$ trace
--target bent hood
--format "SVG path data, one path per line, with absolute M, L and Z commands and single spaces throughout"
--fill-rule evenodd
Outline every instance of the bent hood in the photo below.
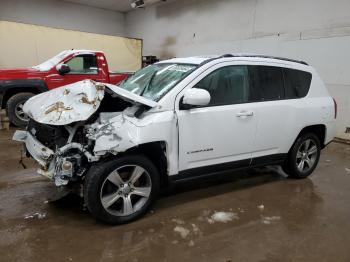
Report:
M 117 94 L 117 95 L 125 100 L 133 103 L 134 102 L 145 105 L 152 108 L 153 106 L 154 108 L 157 104 L 158 103 L 153 101 L 138 95 L 126 90 L 119 87 L 115 85 L 109 84 L 103 84 L 107 87 Z
M 96 112 L 99 107 L 104 96 L 106 87 L 114 92 L 118 96 L 125 100 L 135 104 L 142 104 L 151 107 L 155 107 L 157 103 L 132 93 L 121 88 L 110 84 L 98 83 L 91 80 L 85 80 L 61 87 L 44 93 L 42 93 L 31 98 L 25 103 L 23 109 L 26 114 L 37 122 L 44 124 L 57 125 L 66 125 L 75 122 L 87 120 L 92 114 Z

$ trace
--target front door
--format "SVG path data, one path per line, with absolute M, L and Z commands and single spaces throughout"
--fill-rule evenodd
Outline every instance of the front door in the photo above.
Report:
M 247 66 L 243 65 L 233 65 L 221 64 L 213 67 L 206 75 L 191 87 L 206 89 L 211 94 L 211 101 L 207 106 L 185 110 L 178 110 L 179 136 L 179 171 L 184 173 L 194 171 L 199 171 L 202 166 L 202 172 L 214 172 L 214 170 L 240 167 L 249 165 L 251 160 L 252 148 L 256 131 L 257 121 L 250 103 L 248 103 L 251 95 L 249 85 L 249 75 Z
M 60 75 L 56 70 L 55 74 L 49 75 L 46 80 L 48 84 L 49 89 L 50 89 L 77 82 L 82 80 L 89 79 L 96 81 L 102 82 L 105 80 L 101 78 L 101 74 L 99 74 L 97 59 L 94 54 L 83 54 L 72 57 L 67 61 L 63 63 L 67 64 L 71 70 L 68 74 Z

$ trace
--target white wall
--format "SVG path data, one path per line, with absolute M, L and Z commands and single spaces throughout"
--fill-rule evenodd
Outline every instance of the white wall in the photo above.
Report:
M 0 20 L 25 23 L 52 27 L 66 29 L 102 34 L 124 36 L 125 18 L 124 14 L 115 11 L 111 11 L 67 2 L 55 0 L 0 0 Z
M 143 39 L 144 46 L 143 55 L 156 55 L 162 58 L 207 54 L 219 54 L 239 52 L 250 52 L 281 56 L 304 60 L 311 64 L 317 69 L 327 85 L 331 94 L 335 97 L 339 105 L 338 128 L 338 137 L 350 139 L 350 134 L 344 134 L 346 125 L 350 128 L 350 0 L 344 0 L 216 0 L 179 0 L 148 7 L 144 10 L 137 10 L 126 14 L 126 35 Z

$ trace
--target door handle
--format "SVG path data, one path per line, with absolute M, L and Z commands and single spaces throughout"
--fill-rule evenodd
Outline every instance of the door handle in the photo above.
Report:
M 250 117 L 254 115 L 253 111 L 242 111 L 235 114 L 237 115 L 235 116 L 240 117 Z

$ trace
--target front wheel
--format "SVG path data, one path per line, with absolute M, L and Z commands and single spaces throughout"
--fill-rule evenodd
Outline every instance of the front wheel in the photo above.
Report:
M 285 173 L 294 178 L 305 178 L 311 174 L 317 166 L 320 156 L 321 147 L 319 139 L 316 135 L 312 133 L 308 133 L 301 136 L 297 139 L 289 153 L 284 165 L 282 167 Z
M 31 93 L 25 92 L 27 93 L 20 93 L 16 94 L 9 98 L 7 102 L 6 109 L 9 120 L 11 123 L 18 127 L 24 127 L 28 124 L 29 120 L 29 117 L 24 113 L 23 108 L 24 103 L 35 94 Z
M 84 190 L 84 199 L 88 209 L 95 218 L 104 222 L 111 224 L 118 224 L 127 223 L 139 218 L 144 215 L 150 206 L 154 201 L 157 195 L 159 188 L 159 174 L 157 169 L 149 159 L 141 155 L 128 155 L 94 166 L 90 169 L 85 179 Z

